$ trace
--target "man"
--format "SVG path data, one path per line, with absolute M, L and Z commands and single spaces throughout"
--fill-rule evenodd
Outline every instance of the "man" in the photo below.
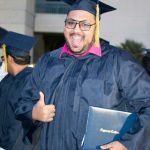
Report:
M 40 59 L 33 73 L 24 90 L 19 104 L 16 110 L 17 117 L 21 120 L 25 119 L 29 122 L 42 122 L 40 138 L 41 150 L 82 150 L 81 144 L 85 132 L 88 110 L 90 105 L 99 107 L 119 110 L 131 112 L 137 112 L 140 121 L 137 125 L 137 129 L 133 129 L 130 133 L 124 135 L 120 140 L 101 147 L 102 149 L 121 150 L 150 150 L 150 142 L 149 138 L 150 132 L 150 79 L 140 64 L 126 52 L 111 46 L 108 42 L 101 40 L 99 46 L 95 33 L 98 29 L 97 18 L 98 6 L 96 11 L 97 0 L 78 0 L 73 2 L 65 20 L 64 33 L 66 40 L 65 46 L 47 54 Z M 100 14 L 110 11 L 115 9 L 99 1 Z M 27 135 L 32 133 L 26 129 L 26 140 L 32 139 Z M 138 128 L 140 123 L 140 128 Z
M 5 48 L 5 44 L 7 48 L 2 50 L 6 50 L 6 55 L 4 54 L 6 56 L 7 60 L 5 63 L 8 73 L 1 81 L 0 84 L 0 111 L 1 109 L 0 118 L 0 147 L 4 148 L 6 150 L 29 150 L 34 147 L 30 145 L 28 146 L 25 145 L 22 140 L 22 129 L 21 122 L 17 120 L 16 121 L 14 110 L 20 96 L 20 94 L 32 71 L 32 68 L 28 67 L 30 63 L 30 57 L 29 53 L 31 48 L 33 47 L 37 40 L 33 37 L 28 36 L 13 32 L 7 32 L 7 33 L 4 37 L 0 39 L 0 45 L 4 48 Z

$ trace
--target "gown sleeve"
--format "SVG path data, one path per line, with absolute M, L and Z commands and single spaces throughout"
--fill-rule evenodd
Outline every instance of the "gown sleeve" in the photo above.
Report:
M 22 122 L 22 124 L 24 131 L 24 139 L 23 139 L 25 143 L 32 143 L 32 136 L 35 131 L 42 123 L 38 122 L 37 121 L 33 122 L 32 117 L 32 111 L 33 107 L 39 99 L 39 91 L 41 90 L 40 85 L 42 79 L 44 74 L 44 69 L 47 67 L 45 66 L 47 63 L 49 55 L 48 54 L 46 55 L 41 57 L 41 58 L 34 69 L 21 94 L 21 96 L 19 99 L 19 101 L 15 109 L 15 112 L 16 118 Z
M 117 72 L 118 82 L 117 80 L 119 89 L 122 94 L 122 96 L 126 102 L 127 106 L 127 110 L 130 110 L 137 113 L 138 117 L 138 118 L 137 122 L 133 125 L 133 129 L 132 129 L 122 137 L 121 141 L 123 145 L 125 145 L 128 149 L 129 150 L 149 150 L 150 148 L 150 78 L 143 67 L 131 56 L 124 52 L 119 53 L 120 57 L 118 57 L 116 61 L 117 65 L 116 72 Z

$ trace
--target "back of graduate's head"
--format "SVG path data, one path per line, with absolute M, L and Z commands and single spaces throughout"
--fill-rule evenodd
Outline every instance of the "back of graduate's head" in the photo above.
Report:
M 4 52 L 5 50 L 5 52 L 4 56 L 6 60 L 9 56 L 12 57 L 15 63 L 21 65 L 25 65 L 30 64 L 30 52 L 34 45 L 36 44 L 37 40 L 35 37 L 33 37 L 26 35 L 14 32 L 9 31 L 5 35 L 1 40 L 0 38 L 0 43 L 3 49 Z
M 33 47 L 37 41 L 38 40 L 34 37 L 33 37 L 26 35 L 14 32 L 8 32 L 2 42 L 2 43 L 6 45 L 6 53 L 8 57 L 9 55 L 13 58 L 16 63 L 22 65 L 31 63 L 30 62 L 30 52 Z
M 6 52 L 6 55 L 8 60 L 8 59 L 9 56 L 12 57 L 15 63 L 19 65 L 27 65 L 27 64 L 30 64 L 31 58 L 30 54 L 24 55 L 24 56 L 16 56 L 16 55 L 9 53 Z M 7 48 L 6 48 L 7 49 Z M 7 51 L 7 50 L 6 51 Z

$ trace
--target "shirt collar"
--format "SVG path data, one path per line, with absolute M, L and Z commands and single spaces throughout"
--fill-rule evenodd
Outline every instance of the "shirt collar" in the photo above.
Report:
M 102 53 L 101 49 L 101 45 L 99 48 L 92 46 L 89 50 L 84 53 L 80 55 L 77 55 L 71 52 L 68 48 L 67 44 L 65 43 L 60 54 L 59 58 L 61 58 L 64 53 L 66 53 L 73 56 L 77 58 L 80 57 L 84 56 L 90 53 L 98 56 L 101 57 L 101 51 Z

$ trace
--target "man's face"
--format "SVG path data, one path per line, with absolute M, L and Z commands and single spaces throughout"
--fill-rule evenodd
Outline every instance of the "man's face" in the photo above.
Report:
M 94 42 L 95 24 L 95 16 L 90 13 L 86 11 L 80 10 L 73 10 L 75 11 L 70 11 L 66 19 L 68 20 L 80 22 L 82 21 L 84 25 L 84 21 L 85 22 L 85 26 L 89 24 L 90 25 L 92 25 L 89 30 L 83 31 L 79 26 L 79 24 L 76 24 L 76 27 L 74 29 L 68 28 L 65 25 L 64 29 L 64 33 L 66 40 L 68 46 L 70 50 L 71 51 L 76 54 L 81 54 L 87 51 Z

